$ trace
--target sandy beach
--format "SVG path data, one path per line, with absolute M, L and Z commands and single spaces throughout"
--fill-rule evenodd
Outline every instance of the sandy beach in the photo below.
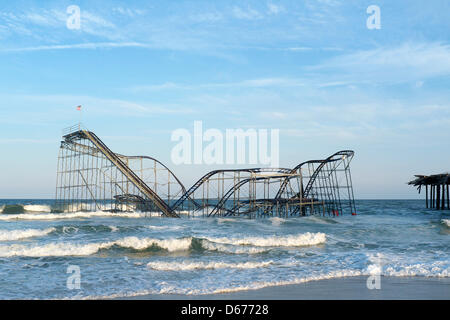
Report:
M 381 277 L 381 289 L 368 290 L 366 285 L 367 277 L 349 277 L 347 278 L 313 281 L 301 284 L 268 287 L 260 289 L 218 294 L 206 295 L 198 295 L 158 294 L 121 298 L 118 300 L 127 300 L 131 299 L 136 300 L 446 300 L 450 299 L 450 278 L 401 277 Z

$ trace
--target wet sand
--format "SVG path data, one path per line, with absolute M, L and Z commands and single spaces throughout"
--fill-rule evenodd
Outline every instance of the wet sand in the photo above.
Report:
M 148 300 L 311 300 L 383 300 L 416 300 L 420 299 L 429 300 L 450 300 L 450 278 L 401 277 L 381 277 L 381 288 L 369 290 L 367 287 L 367 277 L 349 277 L 345 278 L 315 281 L 299 284 L 268 287 L 260 289 L 217 294 L 199 295 L 158 294 L 121 298 L 119 299 Z

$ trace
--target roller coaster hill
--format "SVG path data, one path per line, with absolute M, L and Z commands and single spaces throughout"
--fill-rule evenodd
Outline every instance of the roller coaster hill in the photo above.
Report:
M 155 158 L 144 156 L 127 156 L 115 153 L 94 133 L 78 125 L 64 130 L 58 158 L 56 196 L 56 211 L 61 212 L 96 211 L 121 212 L 132 212 L 137 211 L 169 217 L 192 216 L 219 217 L 228 216 L 265 217 L 283 217 L 313 215 L 323 215 L 338 216 L 344 214 L 356 214 L 350 167 L 355 152 L 348 150 L 339 151 L 324 159 L 302 162 L 294 168 L 260 168 L 215 170 L 204 175 L 187 190 L 183 184 L 169 168 Z

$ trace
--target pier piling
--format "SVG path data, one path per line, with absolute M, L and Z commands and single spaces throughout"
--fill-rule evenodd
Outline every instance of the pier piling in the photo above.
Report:
M 427 175 L 415 175 L 416 179 L 415 179 L 407 183 L 410 185 L 416 186 L 420 194 L 422 186 L 425 186 L 426 202 L 426 208 L 432 208 L 437 210 L 441 210 L 450 209 L 449 185 L 450 183 L 450 173 L 444 173 L 442 174 L 438 174 L 426 176 Z

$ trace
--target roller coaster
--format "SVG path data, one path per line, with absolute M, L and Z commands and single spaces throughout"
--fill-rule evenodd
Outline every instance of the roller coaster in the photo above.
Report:
M 138 211 L 176 218 L 184 215 L 189 216 L 221 217 L 228 216 L 265 217 L 282 217 L 312 215 L 329 215 L 336 216 L 346 213 L 356 214 L 350 167 L 354 154 L 351 150 L 340 151 L 322 160 L 311 160 L 301 163 L 293 169 L 285 168 L 256 168 L 215 170 L 204 175 L 187 190 L 182 183 L 169 168 L 156 159 L 146 156 L 127 156 L 115 153 L 94 133 L 78 125 L 64 129 L 58 159 L 56 193 L 56 210 L 62 212 L 93 211 L 126 212 Z

